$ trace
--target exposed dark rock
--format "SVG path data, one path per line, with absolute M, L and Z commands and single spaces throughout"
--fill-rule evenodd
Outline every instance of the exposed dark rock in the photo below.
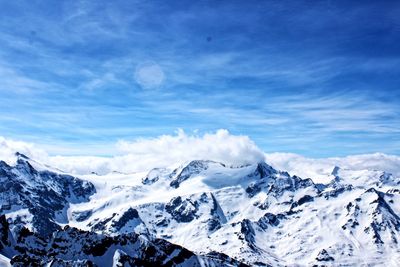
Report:
M 131 220 L 135 219 L 139 219 L 139 215 L 137 210 L 132 208 L 130 208 L 126 211 L 125 211 L 123 215 L 117 221 L 113 221 L 111 225 L 114 229 L 118 231 L 123 227 Z
M 19 254 L 13 256 L 11 261 L 14 266 L 43 266 L 47 264 L 51 266 L 94 266 L 93 261 L 102 263 L 102 266 L 111 266 L 111 262 L 104 262 L 110 254 L 114 256 L 116 266 L 144 266 L 175 266 L 183 263 L 187 261 L 192 264 L 199 265 L 199 257 L 207 258 L 207 261 L 214 261 L 213 265 L 224 266 L 246 266 L 239 262 L 228 257 L 226 255 L 214 252 L 204 256 L 197 256 L 192 252 L 180 246 L 172 244 L 162 239 L 144 239 L 138 235 L 133 233 L 114 236 L 110 236 L 79 230 L 68 226 L 63 229 L 55 232 L 52 239 L 49 239 L 46 244 L 41 245 L 41 249 L 45 250 L 41 254 L 37 254 L 38 246 L 42 238 L 34 233 L 24 234 L 30 238 L 29 242 L 23 242 L 19 244 Z M 90 256 L 94 261 L 86 260 Z
M 269 165 L 264 162 L 261 162 L 257 164 L 257 167 L 254 173 L 253 174 L 254 176 L 258 176 L 261 178 L 269 177 L 274 175 L 278 173 L 276 170 Z
M 322 249 L 319 253 L 316 258 L 317 261 L 322 261 L 326 262 L 330 261 L 334 261 L 334 258 L 329 255 L 328 252 L 324 249 Z
M 311 179 L 302 179 L 299 177 L 295 175 L 291 177 L 289 176 L 284 175 L 280 175 L 273 180 L 273 182 L 269 188 L 267 194 L 270 195 L 277 197 L 282 196 L 284 192 L 289 191 L 293 192 L 301 188 L 313 187 L 316 189 L 315 185 Z
M 342 227 L 342 229 L 350 231 L 361 226 L 364 233 L 371 235 L 373 242 L 378 245 L 384 244 L 387 241 L 391 241 L 397 244 L 398 242 L 396 232 L 400 231 L 400 219 L 399 217 L 385 200 L 385 193 L 379 191 L 374 188 L 370 188 L 363 193 L 359 198 L 356 198 L 354 202 L 351 202 L 346 205 L 348 220 Z M 362 225 L 360 225 L 359 216 L 362 214 L 369 214 L 369 220 L 362 220 Z M 365 203 L 366 201 L 370 201 L 370 199 L 374 199 L 369 203 Z M 362 201 L 364 201 L 364 206 L 359 207 L 362 205 Z
M 336 187 L 330 190 L 326 190 L 320 193 L 318 196 L 321 196 L 325 198 L 326 199 L 335 198 L 339 196 L 341 194 L 347 191 L 351 191 L 353 188 L 353 186 L 351 185 L 339 185 L 341 186 L 336 186 Z
M 252 183 L 247 187 L 245 191 L 246 191 L 246 192 L 250 198 L 254 196 L 260 192 L 261 192 L 263 183 L 252 182 L 254 183 Z
M 106 224 L 112 220 L 113 220 L 113 219 L 116 215 L 116 213 L 113 213 L 111 216 L 94 224 L 94 225 L 89 224 L 88 226 L 91 226 L 94 231 L 105 231 L 106 229 Z
M 171 187 L 178 188 L 182 182 L 186 180 L 192 176 L 192 175 L 196 175 L 207 169 L 210 162 L 212 161 L 195 160 L 193 161 L 192 161 L 185 167 L 182 170 L 175 178 L 170 184 Z
M 52 260 L 48 266 L 51 267 L 72 267 L 70 266 L 77 267 L 92 267 L 96 266 L 92 261 L 88 260 L 64 260 L 56 258 L 53 260 Z
M 92 210 L 88 210 L 86 211 L 72 212 L 72 216 L 76 221 L 81 222 L 87 220 L 92 214 Z
M 305 195 L 303 196 L 296 201 L 292 203 L 291 208 L 294 208 L 302 205 L 308 202 L 312 202 L 314 199 L 315 198 L 309 195 Z
M 332 175 L 336 177 L 336 175 L 337 177 L 340 170 L 340 168 L 341 167 L 335 166 L 332 171 L 331 174 Z
M 241 238 L 245 240 L 249 243 L 252 244 L 254 244 L 255 240 L 255 231 L 250 220 L 246 219 L 245 219 L 240 222 L 241 229 L 240 227 L 240 234 L 241 232 L 240 238 Z
M 265 215 L 258 220 L 258 225 L 264 230 L 271 226 L 278 226 L 281 220 L 285 218 L 285 215 L 281 214 L 277 214 L 277 215 L 270 213 L 266 213 Z
M 198 211 L 198 204 L 196 201 L 193 203 L 189 200 L 188 199 L 182 200 L 181 196 L 171 199 L 171 201 L 165 205 L 165 209 L 176 221 L 181 222 L 189 222 L 197 218 L 196 212 Z
M 160 178 L 161 173 L 162 169 L 157 168 L 153 168 L 142 180 L 142 184 L 146 185 L 150 185 L 153 184 L 159 180 Z
M 79 179 L 72 176 L 46 171 L 39 171 L 35 170 L 24 155 L 18 153 L 19 157 L 14 167 L 8 165 L 4 162 L 0 162 L 0 199 L 7 199 L 7 203 L 2 204 L 0 211 L 10 210 L 14 207 L 25 208 L 33 215 L 32 222 L 33 228 L 40 234 L 44 236 L 49 236 L 54 231 L 59 229 L 58 225 L 55 221 L 55 211 L 62 211 L 71 203 L 77 203 L 89 200 L 90 196 L 96 192 L 93 184 Z M 22 223 L 17 219 L 11 223 L 15 224 Z
M 209 258 L 213 259 L 222 266 L 226 266 L 227 263 L 230 266 L 246 267 L 250 265 L 245 264 L 231 258 L 225 254 L 212 251 L 206 254 L 207 258 Z
M 5 215 L 1 215 L 0 218 L 0 250 L 9 245 L 9 238 L 8 240 L 9 235 L 8 230 L 9 232 L 9 225 L 6 219 Z

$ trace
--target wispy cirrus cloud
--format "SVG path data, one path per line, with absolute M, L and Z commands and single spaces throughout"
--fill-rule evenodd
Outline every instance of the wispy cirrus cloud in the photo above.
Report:
M 159 133 L 171 134 L 178 128 L 207 132 L 222 128 L 230 129 L 233 133 L 249 135 L 264 149 L 270 151 L 289 151 L 317 156 L 383 151 L 389 153 L 400 153 L 394 144 L 399 142 L 399 72 L 400 58 L 398 46 L 399 5 L 394 3 L 311 3 L 307 2 L 231 3 L 214 2 L 182 4 L 174 1 L 168 4 L 139 1 L 123 2 L 61 1 L 53 5 L 42 3 L 27 4 L 22 1 L 6 3 L 1 10 L 0 53 L 0 131 L 7 137 L 20 137 L 29 141 L 65 142 L 75 148 L 68 153 L 80 153 L 79 145 L 98 142 L 100 148 L 121 138 L 126 139 L 142 136 L 155 136 Z M 162 82 L 146 91 L 135 77 L 135 70 L 146 62 L 153 62 L 164 74 Z

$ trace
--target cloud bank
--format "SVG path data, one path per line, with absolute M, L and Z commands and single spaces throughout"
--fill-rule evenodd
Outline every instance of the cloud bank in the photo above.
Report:
M 236 166 L 265 161 L 276 169 L 288 171 L 292 175 L 297 175 L 304 178 L 309 177 L 319 180 L 330 179 L 329 175 L 334 167 L 338 166 L 345 169 L 358 170 L 375 170 L 386 171 L 400 177 L 400 157 L 398 156 L 379 153 L 330 158 L 324 158 L 314 159 L 291 153 L 273 153 L 265 154 L 249 137 L 241 135 L 233 135 L 226 130 L 221 129 L 213 133 L 207 133 L 202 135 L 186 133 L 179 129 L 175 135 L 163 135 L 154 138 L 136 139 L 132 141 L 120 141 L 115 144 L 118 153 L 111 157 L 87 156 L 52 156 L 35 144 L 12 140 L 0 136 L 0 159 L 14 165 L 16 159 L 15 152 L 20 152 L 35 160 L 75 175 L 89 174 L 93 172 L 100 174 L 105 174 L 115 171 L 124 173 L 145 172 L 156 167 L 174 167 L 194 159 L 219 161 L 228 165 Z
M 340 168 L 354 170 L 376 170 L 389 172 L 400 178 L 400 156 L 388 155 L 382 153 L 378 153 L 358 155 L 354 155 L 343 157 L 321 158 L 319 159 L 307 158 L 297 154 L 289 153 L 272 153 L 264 155 L 267 162 L 275 168 L 287 171 L 293 175 L 297 175 L 304 178 L 309 177 L 314 179 L 316 178 L 322 181 L 328 178 L 327 176 L 332 172 L 334 166 L 339 166 Z
M 2 160 L 9 164 L 14 164 L 16 160 L 15 152 L 19 152 L 24 154 L 33 159 L 41 160 L 45 160 L 48 158 L 48 154 L 43 150 L 31 143 L 16 141 L 11 139 L 7 139 L 1 136 L 0 137 L 0 160 Z
M 145 139 L 138 139 L 131 141 L 121 141 L 116 144 L 119 154 L 112 157 L 68 156 L 50 156 L 40 149 L 35 149 L 35 145 L 6 139 L 2 139 L 0 150 L 5 151 L 0 157 L 7 158 L 8 163 L 16 160 L 14 154 L 17 150 L 32 158 L 70 173 L 79 174 L 85 174 L 93 172 L 100 174 L 105 174 L 114 171 L 118 171 L 126 173 L 145 171 L 155 167 L 166 167 L 178 165 L 191 160 L 211 160 L 221 162 L 229 165 L 236 166 L 248 164 L 264 160 L 264 154 L 249 137 L 240 135 L 232 135 L 226 130 L 221 129 L 213 133 L 207 133 L 203 135 L 191 134 L 186 134 L 183 130 L 179 130 L 175 135 L 163 135 L 155 138 Z

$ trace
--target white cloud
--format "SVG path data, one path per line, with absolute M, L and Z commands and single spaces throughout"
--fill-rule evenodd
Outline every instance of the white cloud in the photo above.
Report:
M 328 176 L 336 165 L 344 169 L 357 170 L 376 170 L 389 172 L 400 178 L 400 156 L 388 155 L 381 153 L 358 155 L 354 155 L 345 157 L 325 158 L 316 159 L 304 157 L 300 155 L 289 153 L 273 153 L 265 155 L 266 161 L 275 168 L 287 171 L 293 175 L 297 175 L 304 178 L 309 177 L 322 182 L 327 180 Z
M 0 160 L 2 160 L 9 164 L 14 164 L 16 160 L 15 152 L 19 152 L 27 156 L 40 161 L 47 160 L 48 157 L 46 152 L 33 144 L 4 138 L 0 136 Z
M 201 160 L 212 160 L 232 165 L 242 165 L 265 160 L 262 152 L 250 138 L 246 136 L 239 136 L 230 134 L 227 130 L 219 130 L 215 133 L 209 133 L 202 136 L 186 134 L 183 130 L 179 130 L 177 134 L 173 136 L 169 135 L 165 135 L 152 139 L 139 139 L 132 142 L 121 141 L 117 145 L 120 151 L 126 154 L 124 157 L 129 158 L 134 162 L 144 166 L 166 166 L 184 162 L 190 160 L 200 159 Z
M 17 141 L 0 137 L 0 159 L 10 164 L 15 162 L 15 152 L 20 152 L 38 161 L 73 174 L 87 174 L 93 172 L 104 174 L 114 171 L 127 173 L 147 171 L 155 167 L 173 167 L 188 161 L 197 159 L 212 160 L 235 166 L 258 162 L 264 160 L 278 170 L 284 170 L 304 178 L 311 177 L 317 181 L 327 181 L 329 175 L 335 166 L 353 170 L 377 170 L 391 172 L 396 176 L 400 177 L 400 157 L 379 153 L 332 158 L 313 159 L 290 153 L 278 153 L 264 154 L 249 137 L 240 135 L 233 135 L 222 129 L 215 132 L 202 135 L 185 133 L 183 130 L 179 130 L 176 135 L 163 135 L 155 138 L 139 139 L 131 141 L 121 141 L 116 144 L 119 154 L 111 157 L 85 156 L 50 156 L 36 144 Z
M 0 155 L 1 158 L 14 158 L 13 154 L 17 151 L 23 153 L 32 158 L 59 169 L 76 174 L 85 174 L 93 172 L 101 174 L 117 171 L 128 173 L 134 172 L 147 171 L 155 167 L 164 167 L 175 166 L 191 160 L 199 159 L 202 160 L 212 160 L 235 166 L 258 162 L 264 160 L 264 154 L 249 137 L 231 134 L 226 130 L 219 130 L 214 133 L 209 133 L 202 135 L 188 135 L 183 130 L 179 130 L 176 135 L 163 135 L 156 138 L 146 139 L 139 139 L 132 141 L 120 141 L 116 145 L 121 154 L 110 157 L 82 156 L 49 156 L 43 151 L 30 144 L 5 139 L 1 139 L 6 152 Z
M 124 159 L 114 157 L 106 158 L 108 157 L 85 156 L 54 156 L 49 158 L 47 164 L 69 173 L 79 175 L 94 173 L 101 174 L 105 174 L 109 173 L 113 171 L 129 172 L 133 172 L 135 169 L 126 168 L 120 169 L 120 167 L 126 166 L 130 166 L 134 165 L 122 160 Z

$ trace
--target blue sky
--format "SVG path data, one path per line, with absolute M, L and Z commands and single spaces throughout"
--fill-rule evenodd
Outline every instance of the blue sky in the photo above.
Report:
M 113 152 L 109 148 L 119 140 L 131 140 L 175 133 L 179 127 L 188 132 L 213 132 L 221 128 L 227 129 L 233 134 L 249 135 L 265 152 L 292 152 L 315 157 L 320 157 L 377 152 L 400 154 L 400 1 L 103 1 L 0 1 L 0 136 L 42 144 L 51 148 L 53 153 L 106 155 Z

